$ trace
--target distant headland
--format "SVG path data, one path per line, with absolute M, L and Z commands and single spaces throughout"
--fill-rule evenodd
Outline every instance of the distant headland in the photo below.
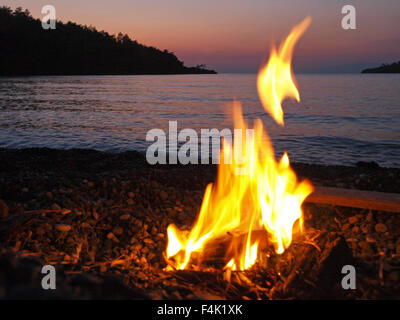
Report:
M 400 61 L 389 64 L 387 64 L 383 63 L 380 67 L 364 69 L 361 73 L 400 73 Z
M 0 75 L 6 76 L 15 75 L 125 75 L 148 74 L 215 74 L 215 70 L 209 70 L 203 65 L 192 67 L 187 67 L 171 52 L 144 45 L 132 40 L 128 35 L 120 33 L 116 36 L 103 31 L 97 31 L 95 27 L 89 26 L 84 26 L 71 22 L 64 23 L 57 20 L 56 29 L 43 30 L 41 20 L 33 18 L 28 10 L 18 8 L 14 11 L 4 5 L 0 10 L 0 37 L 1 41 L 0 60 Z

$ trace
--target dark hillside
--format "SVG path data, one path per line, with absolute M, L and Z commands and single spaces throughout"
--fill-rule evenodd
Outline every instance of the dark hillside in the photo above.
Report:
M 92 26 L 84 26 L 71 22 L 64 23 L 57 20 L 56 29 L 43 30 L 41 20 L 33 18 L 28 11 L 18 8 L 14 11 L 7 7 L 0 7 L 0 75 L 101 75 L 157 74 L 216 73 L 201 66 L 188 68 L 172 53 L 166 50 L 162 51 L 156 48 L 143 45 L 121 33 L 116 36 L 111 35 L 104 31 L 98 31 Z
M 379 67 L 375 68 L 370 68 L 362 70 L 362 73 L 400 73 L 400 61 L 390 64 L 383 64 Z

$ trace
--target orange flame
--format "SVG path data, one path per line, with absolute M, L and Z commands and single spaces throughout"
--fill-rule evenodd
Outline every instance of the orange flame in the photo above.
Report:
M 235 136 L 233 147 L 224 140 L 220 154 L 220 162 L 216 184 L 211 183 L 206 187 L 201 208 L 193 228 L 189 231 L 180 231 L 174 224 L 167 226 L 168 240 L 166 255 L 169 268 L 186 269 L 191 268 L 194 252 L 207 257 L 207 245 L 229 235 L 233 238 L 226 252 L 226 269 L 243 270 L 250 268 L 257 260 L 260 241 L 266 238 L 273 244 L 277 253 L 283 253 L 292 241 L 292 229 L 297 221 L 302 230 L 302 215 L 301 206 L 304 200 L 312 191 L 312 185 L 307 181 L 298 182 L 294 171 L 290 168 L 289 159 L 286 152 L 277 163 L 272 144 L 260 120 L 256 119 L 253 131 L 249 130 L 243 118 L 240 103 L 234 102 L 233 109 L 235 128 L 239 128 L 246 133 L 246 139 Z M 280 49 L 278 55 L 273 49 L 268 65 L 260 70 L 258 81 L 258 91 L 265 108 L 272 114 L 278 123 L 283 122 L 281 103 L 285 97 L 294 97 L 299 101 L 299 95 L 291 77 L 290 61 L 295 43 L 310 23 L 310 17 L 306 19 L 293 29 Z M 261 239 L 259 233 L 263 229 Z
M 285 98 L 293 98 L 300 102 L 300 96 L 292 77 L 291 63 L 294 47 L 297 41 L 309 26 L 311 22 L 311 18 L 307 16 L 301 23 L 294 27 L 286 40 L 280 45 L 278 53 L 273 45 L 268 63 L 260 70 L 257 82 L 259 96 L 264 108 L 280 125 L 284 125 L 283 114 L 281 103 Z

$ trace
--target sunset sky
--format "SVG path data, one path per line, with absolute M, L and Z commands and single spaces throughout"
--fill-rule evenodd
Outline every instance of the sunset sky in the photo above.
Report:
M 277 42 L 283 39 L 294 25 L 308 15 L 312 15 L 313 21 L 309 29 L 297 45 L 294 58 L 295 72 L 359 72 L 362 68 L 378 65 L 383 62 L 392 62 L 400 60 L 400 0 L 353 0 L 349 1 L 331 0 L 202 0 L 148 0 L 144 1 L 134 0 L 45 0 L 11 0 L 0 2 L 14 9 L 19 6 L 28 9 L 34 17 L 42 18 L 41 7 L 48 4 L 55 6 L 58 19 L 65 22 L 69 20 L 80 24 L 93 25 L 99 30 L 104 30 L 112 34 L 122 32 L 141 43 L 174 52 L 187 65 L 203 64 L 220 72 L 256 72 L 262 62 L 267 58 L 271 42 Z M 341 9 L 346 3 L 355 6 L 357 14 L 357 30 L 342 30 L 341 25 Z

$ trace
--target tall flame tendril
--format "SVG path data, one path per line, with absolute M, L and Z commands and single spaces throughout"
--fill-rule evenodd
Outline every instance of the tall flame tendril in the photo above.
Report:
M 274 150 L 271 141 L 263 127 L 261 120 L 256 119 L 252 133 L 239 141 L 235 140 L 234 146 L 224 141 L 220 153 L 220 161 L 216 183 L 211 183 L 206 187 L 200 211 L 191 231 L 181 231 L 173 224 L 169 225 L 167 230 L 168 242 L 166 251 L 167 269 L 181 269 L 196 268 L 207 255 L 210 244 L 230 235 L 230 244 L 225 251 L 226 269 L 237 270 L 244 270 L 249 268 L 256 262 L 260 252 L 259 244 L 266 239 L 274 246 L 276 253 L 281 254 L 291 244 L 293 227 L 297 221 L 300 231 L 302 227 L 302 213 L 301 206 L 306 197 L 312 192 L 312 185 L 307 181 L 299 182 L 289 163 L 289 156 L 285 153 L 279 161 L 275 160 Z M 312 20 L 308 17 L 291 30 L 290 34 L 280 46 L 278 52 L 273 47 L 268 63 L 260 69 L 257 84 L 259 96 L 265 109 L 278 123 L 283 125 L 283 115 L 281 103 L 285 98 L 293 98 L 299 101 L 299 93 L 292 78 L 291 63 L 294 46 Z M 240 103 L 234 101 L 233 110 L 235 128 L 239 128 L 248 133 L 248 127 L 243 118 Z M 234 157 L 236 152 L 241 153 L 241 157 Z M 230 161 L 225 161 L 228 157 Z
M 271 51 L 269 61 L 259 72 L 257 84 L 259 96 L 264 108 L 274 119 L 279 125 L 284 125 L 283 114 L 281 103 L 285 98 L 293 98 L 300 102 L 300 96 L 292 77 L 291 62 L 295 44 L 311 23 L 311 18 L 307 16 L 301 23 L 294 27 L 289 35 L 286 39 L 280 46 L 278 52 L 273 45 Z

